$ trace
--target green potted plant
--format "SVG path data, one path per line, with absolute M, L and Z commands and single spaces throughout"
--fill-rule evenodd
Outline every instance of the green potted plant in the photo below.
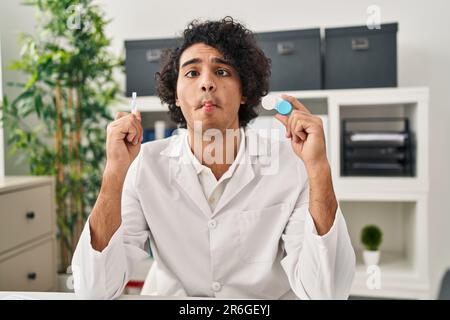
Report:
M 361 234 L 361 241 L 365 248 L 363 252 L 363 257 L 364 261 L 367 266 L 373 265 L 377 265 L 379 261 L 380 253 L 379 248 L 382 242 L 382 237 L 383 235 L 381 230 L 378 226 L 374 225 L 367 225 L 362 229 Z
M 1 107 L 4 132 L 8 142 L 11 146 L 10 154 L 20 149 L 26 157 L 32 175 L 49 175 L 55 177 L 56 191 L 57 226 L 60 251 L 59 272 L 67 272 L 84 223 L 95 202 L 100 185 L 105 158 L 105 130 L 107 122 L 113 119 L 107 107 L 115 101 L 120 88 L 113 78 L 113 72 L 123 66 L 123 59 L 114 57 L 108 50 L 110 43 L 104 32 L 104 27 L 108 23 L 99 7 L 90 0 L 28 0 L 23 3 L 36 7 L 38 14 L 36 36 L 22 35 L 23 46 L 20 60 L 13 63 L 12 68 L 28 75 L 28 82 L 21 84 L 9 84 L 21 87 L 21 94 L 11 101 L 4 97 Z M 36 117 L 38 125 L 32 127 L 29 123 L 36 123 Z

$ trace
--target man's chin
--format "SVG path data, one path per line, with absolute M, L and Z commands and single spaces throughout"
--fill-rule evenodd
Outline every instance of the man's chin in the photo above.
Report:
M 198 117 L 193 123 L 194 127 L 193 128 L 195 132 L 199 132 L 204 133 L 209 130 L 213 131 L 214 130 L 218 130 L 225 133 L 226 129 L 230 129 L 230 123 L 229 121 L 225 121 L 219 116 L 216 116 L 212 117 Z
M 196 131 L 200 131 L 204 132 L 208 130 L 212 130 L 216 129 L 219 130 L 223 128 L 223 124 L 221 124 L 216 121 L 212 121 L 212 119 L 207 119 L 200 121 L 196 121 L 196 126 L 195 124 Z
M 226 130 L 227 128 L 226 124 L 225 124 L 221 122 L 216 119 L 204 119 L 200 120 L 196 120 L 194 123 L 194 131 L 202 134 L 207 133 L 208 133 L 209 130 L 212 133 L 215 133 L 211 131 L 216 131 L 218 130 L 222 132 Z

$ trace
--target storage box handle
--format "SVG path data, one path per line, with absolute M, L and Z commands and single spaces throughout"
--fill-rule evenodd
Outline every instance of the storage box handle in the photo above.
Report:
M 294 47 L 295 47 L 293 42 L 287 41 L 289 42 L 278 42 L 277 45 L 277 50 L 278 54 L 283 55 L 288 55 L 293 53 L 294 51 Z
M 157 62 L 161 59 L 163 51 L 162 49 L 150 49 L 146 51 L 146 60 L 149 62 Z
M 363 37 L 361 38 L 353 38 L 352 41 L 352 50 L 356 51 L 363 50 L 368 50 L 369 48 L 369 42 L 368 38 Z

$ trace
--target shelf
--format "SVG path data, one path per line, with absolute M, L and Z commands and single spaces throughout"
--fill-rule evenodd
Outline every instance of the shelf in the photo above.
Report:
M 413 266 L 412 261 L 399 252 L 387 251 L 381 250 L 380 255 L 380 261 L 378 266 L 383 275 L 391 275 L 399 276 L 403 278 L 406 276 L 411 276 L 415 274 Z M 356 255 L 356 271 L 358 276 L 365 275 L 367 269 L 363 261 L 362 254 L 362 250 L 357 250 Z
M 377 103 L 381 100 L 388 100 L 394 103 L 405 103 L 414 102 L 417 96 L 424 99 L 428 97 L 429 88 L 423 87 L 398 87 L 396 88 L 380 88 L 346 89 L 320 90 L 291 91 L 279 92 L 272 92 L 270 93 L 279 94 L 284 93 L 296 97 L 301 100 L 306 99 L 332 99 L 345 100 L 349 103 L 358 103 L 360 102 Z
M 365 225 L 372 224 L 378 225 L 383 232 L 383 241 L 380 249 L 392 252 L 400 252 L 406 257 L 412 261 L 416 258 L 416 244 L 418 239 L 414 239 L 414 233 L 417 223 L 417 202 L 413 201 L 344 201 L 340 200 L 340 206 L 347 222 L 348 229 L 353 246 L 358 251 L 364 250 L 360 241 L 360 232 Z
M 370 194 L 382 194 L 388 197 L 393 194 L 422 194 L 428 191 L 429 186 L 427 181 L 422 183 L 417 177 L 344 177 L 334 176 L 333 179 L 335 189 L 338 194 L 345 198 L 358 197 L 362 194 L 367 194 L 370 198 Z
M 390 89 L 377 89 L 345 90 L 328 94 L 328 103 L 330 130 L 331 165 L 333 174 L 333 179 L 337 193 L 345 195 L 376 193 L 427 193 L 429 188 L 428 173 L 428 88 L 394 88 Z M 341 163 L 342 159 L 342 120 L 354 118 L 400 118 L 408 118 L 412 137 L 412 176 L 368 176 L 346 176 L 340 174 L 343 169 Z M 391 125 L 377 129 L 399 130 Z M 375 130 L 375 127 L 367 125 L 358 129 Z
M 344 100 L 348 103 L 355 103 L 363 100 L 366 102 L 371 101 L 378 104 L 382 100 L 390 101 L 392 103 L 409 103 L 414 102 L 415 97 L 419 95 L 422 98 L 427 98 L 428 88 L 415 87 L 409 88 L 381 88 L 359 89 L 316 90 L 294 91 L 284 91 L 282 92 L 274 91 L 270 94 L 285 94 L 293 96 L 299 99 L 308 107 L 307 101 L 321 100 L 326 102 L 329 98 Z M 137 96 L 137 105 L 142 112 L 162 112 L 168 110 L 167 106 L 161 104 L 159 97 L 155 96 Z M 119 99 L 123 101 L 112 106 L 113 109 L 130 110 L 131 98 L 122 96 Z
M 373 270 L 367 268 L 361 259 L 362 253 L 357 251 L 357 259 L 356 272 L 351 291 L 351 295 L 371 297 L 396 298 L 415 299 L 429 298 L 429 287 L 427 283 L 415 269 L 410 261 L 398 252 L 391 252 L 381 251 L 380 262 L 378 266 L 380 278 L 380 288 L 371 288 L 367 285 L 373 283 L 370 277 L 376 276 Z
M 427 249 L 427 215 L 426 196 L 417 194 L 378 194 L 374 193 L 371 200 L 367 200 L 363 197 L 343 200 L 340 196 L 340 207 L 345 218 L 352 245 L 355 250 L 357 261 L 356 273 L 352 289 L 352 294 L 357 295 L 399 298 L 422 298 L 429 294 L 428 254 Z M 366 285 L 371 274 L 367 273 L 367 269 L 363 262 L 362 253 L 364 249 L 360 241 L 360 234 L 363 227 L 370 224 L 374 224 L 380 227 L 383 233 L 383 239 L 380 249 L 380 256 L 379 269 L 381 277 L 381 289 L 371 289 Z

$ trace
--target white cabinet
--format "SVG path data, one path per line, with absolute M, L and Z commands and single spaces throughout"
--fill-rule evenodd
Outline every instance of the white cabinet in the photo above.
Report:
M 428 125 L 429 103 L 429 88 L 378 88 L 374 89 L 353 89 L 283 92 L 297 98 L 314 114 L 327 116 L 327 150 L 332 170 L 335 190 L 347 222 L 351 239 L 357 255 L 357 271 L 351 294 L 362 296 L 402 298 L 432 298 L 430 279 L 430 261 L 429 253 L 431 245 L 428 230 L 430 215 L 428 208 L 429 177 L 428 168 L 429 151 L 428 146 L 429 130 Z M 413 176 L 405 177 L 351 177 L 341 175 L 341 132 L 342 120 L 353 117 L 404 117 L 408 119 L 415 141 L 414 157 L 415 161 Z M 367 283 L 369 275 L 362 261 L 362 247 L 360 243 L 360 233 L 363 226 L 372 223 L 380 225 L 384 235 L 379 266 L 381 289 L 370 289 Z M 147 119 L 160 117 L 168 111 L 167 107 L 161 104 L 157 97 L 141 97 L 136 101 L 140 111 L 148 115 Z M 116 107 L 121 110 L 129 111 L 129 107 Z M 263 109 L 261 114 L 268 114 Z
M 56 253 L 55 226 L 56 228 L 54 197 L 54 187 L 53 178 L 49 177 L 5 177 L 4 181 L 0 183 L 0 290 L 7 291 L 50 291 L 56 289 Z

